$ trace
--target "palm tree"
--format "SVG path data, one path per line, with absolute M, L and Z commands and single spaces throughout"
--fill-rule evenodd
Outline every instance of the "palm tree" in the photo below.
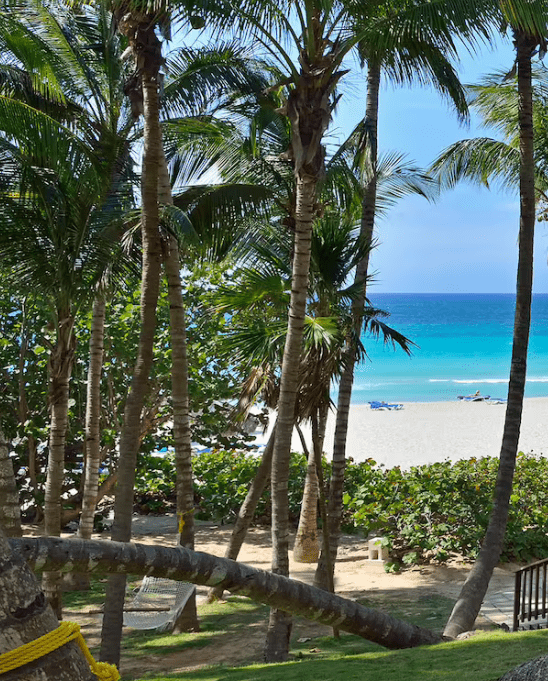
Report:
M 479 114 L 485 127 L 494 129 L 501 134 L 502 140 L 491 137 L 477 137 L 456 142 L 443 151 L 433 163 L 430 170 L 442 189 L 450 189 L 463 180 L 490 188 L 495 185 L 504 190 L 519 193 L 520 166 L 518 92 L 514 66 L 510 73 L 500 70 L 484 77 L 479 84 L 467 86 L 470 106 Z M 547 75 L 545 69 L 541 67 L 532 70 L 533 83 L 535 183 L 538 217 L 541 217 L 548 201 L 548 175 L 546 171 L 546 150 L 548 142 L 545 128 Z
M 170 23 L 165 3 L 147 3 L 113 0 L 110 4 L 118 29 L 126 38 L 133 55 L 135 66 L 135 75 L 128 85 L 128 92 L 136 114 L 143 113 L 144 123 L 141 193 L 142 282 L 141 287 L 141 324 L 137 357 L 124 413 L 124 423 L 120 439 L 119 470 L 115 504 L 115 516 L 112 528 L 112 540 L 126 542 L 130 540 L 134 479 L 140 432 L 140 421 L 153 359 L 153 348 L 156 323 L 156 310 L 159 293 L 161 269 L 164 257 L 159 227 L 160 215 L 158 197 L 158 183 L 162 146 L 160 119 L 159 86 L 163 61 L 161 43 L 156 33 L 157 26 L 167 30 Z M 101 659 L 119 665 L 121 633 L 126 580 L 124 575 L 114 575 L 109 578 L 106 593 L 106 604 L 102 628 Z
M 170 142 L 181 142 L 173 132 L 183 124 L 196 126 L 199 132 L 204 118 L 210 119 L 213 113 L 228 110 L 227 104 L 241 103 L 242 98 L 249 94 L 256 98 L 262 91 L 267 82 L 254 60 L 246 59 L 247 55 L 232 44 L 191 50 L 183 49 L 177 52 L 174 59 L 168 60 L 170 78 L 162 98 L 164 113 L 170 132 Z M 169 302 L 172 351 L 172 398 L 174 417 L 174 444 L 177 474 L 177 513 L 179 520 L 179 544 L 194 549 L 194 503 L 191 452 L 191 436 L 188 387 L 188 366 L 186 344 L 186 325 L 181 283 L 179 243 L 172 233 L 168 238 L 168 253 L 165 263 Z M 172 160 L 179 181 L 184 177 L 188 182 L 200 178 L 193 177 L 198 169 L 202 172 L 214 165 L 218 155 L 204 156 L 191 147 L 189 158 L 177 153 Z M 159 183 L 159 201 L 166 206 L 173 206 L 174 202 L 166 157 L 162 150 Z M 175 631 L 196 630 L 198 626 L 195 598 L 192 596 L 175 626 Z M 184 119 L 172 115 L 184 113 Z
M 49 300 L 52 316 L 52 326 L 55 336 L 50 348 L 48 397 L 51 411 L 51 421 L 45 505 L 45 533 L 53 535 L 60 533 L 60 503 L 64 473 L 64 452 L 68 413 L 69 384 L 75 347 L 74 317 L 78 310 L 89 303 L 90 292 L 103 273 L 106 263 L 113 257 L 114 243 L 105 233 L 106 219 L 96 207 L 101 203 L 104 169 L 89 154 L 89 150 L 77 137 L 48 117 L 17 101 L 5 99 L 1 100 L 0 125 L 5 135 L 1 143 L 11 162 L 11 186 L 4 193 L 1 236 L 3 265 L 11 268 L 11 278 L 20 289 L 36 287 L 39 280 L 42 293 Z M 18 116 L 18 126 L 10 117 Z
M 142 111 L 144 118 L 144 142 L 141 227 L 143 244 L 142 325 L 138 357 L 124 416 L 124 426 L 120 442 L 119 474 L 112 539 L 118 541 L 130 541 L 135 464 L 140 434 L 139 421 L 152 360 L 156 305 L 158 297 L 160 266 L 165 259 L 170 300 L 173 370 L 173 405 L 175 411 L 178 479 L 178 508 L 181 524 L 180 543 L 193 547 L 193 508 L 190 433 L 188 410 L 185 327 L 179 268 L 179 249 L 177 241 L 169 236 L 167 250 L 159 230 L 161 214 L 174 215 L 162 139 L 160 120 L 160 101 L 158 88 L 163 62 L 160 42 L 155 33 L 156 25 L 168 32 L 169 22 L 168 3 L 162 3 L 144 8 L 137 2 L 113 2 L 112 6 L 119 28 L 126 36 L 135 56 L 136 72 L 129 95 L 136 113 Z M 173 111 L 188 108 L 189 101 L 194 104 L 209 101 L 204 92 L 208 86 L 216 101 L 225 88 L 246 80 L 242 61 L 235 67 L 228 58 L 214 60 L 211 49 L 198 67 L 185 73 L 180 67 L 186 60 L 181 59 L 175 70 L 182 72 L 166 90 L 166 109 Z M 125 576 L 114 576 L 109 579 L 107 591 L 107 605 L 103 621 L 101 658 L 117 664 L 119 660 Z M 197 628 L 195 605 L 192 609 L 190 628 Z M 168 208 L 160 211 L 159 205 L 162 200 Z M 181 619 L 176 628 L 184 626 Z
M 213 580 L 220 582 L 224 588 L 268 605 L 289 608 L 297 614 L 331 626 L 336 622 L 340 624 L 340 628 L 391 649 L 398 649 L 442 642 L 441 634 L 396 619 L 383 612 L 362 606 L 355 602 L 299 582 L 202 552 L 198 553 L 187 549 L 148 545 L 146 550 L 142 544 L 89 541 L 76 542 L 60 538 L 40 537 L 11 540 L 31 566 L 36 566 L 39 560 L 47 569 L 58 569 L 70 562 L 76 569 L 96 573 L 130 572 L 134 574 L 147 574 L 206 585 Z
M 98 293 L 93 303 L 89 349 L 89 362 L 87 378 L 85 424 L 84 459 L 84 484 L 82 494 L 82 503 L 78 533 L 78 537 L 84 539 L 91 539 L 93 529 L 99 486 L 99 470 L 101 462 L 101 435 L 100 431 L 101 399 L 100 391 L 104 351 L 104 338 L 106 307 L 104 294 Z M 89 588 L 89 575 L 78 575 L 73 573 L 73 584 L 80 590 L 85 590 Z
M 51 167 L 51 172 L 60 175 L 55 187 L 31 188 L 36 200 L 41 201 L 45 219 L 60 222 L 49 234 L 57 258 L 64 258 L 53 281 L 57 287 L 55 307 L 57 341 L 50 358 L 50 394 L 52 426 L 51 430 L 45 504 L 45 532 L 59 535 L 61 487 L 63 479 L 64 446 L 68 414 L 68 388 L 74 352 L 74 304 L 81 305 L 89 300 L 89 293 L 103 276 L 108 261 L 96 262 L 86 254 L 90 247 L 94 221 L 101 230 L 114 218 L 124 202 L 119 191 L 126 166 L 123 160 L 124 138 L 131 126 L 123 106 L 123 70 L 113 57 L 119 49 L 119 42 L 110 29 L 107 14 L 99 9 L 93 18 L 88 14 L 84 16 L 59 16 L 44 8 L 30 26 L 22 25 L 23 39 L 19 41 L 10 40 L 9 44 L 18 68 L 10 64 L 3 69 L 4 89 L 11 97 L 33 103 L 76 130 L 79 137 L 85 141 L 90 159 L 87 170 L 81 159 L 74 159 L 72 168 Z M 42 56 L 52 72 L 52 84 L 59 83 L 64 91 L 63 100 L 53 99 L 50 92 L 44 95 L 33 87 L 36 55 Z M 93 506 L 97 493 L 97 471 L 99 462 L 90 457 L 85 497 Z M 54 189 L 59 202 L 57 214 L 50 206 L 52 200 L 46 193 Z M 44 162 L 44 169 L 51 165 L 44 151 L 44 156 L 33 158 L 34 163 Z M 25 46 L 29 39 L 26 31 L 30 32 L 34 49 L 30 58 Z M 71 208 L 65 225 L 58 217 L 64 215 L 66 201 Z M 99 268 L 90 274 L 82 265 L 82 261 Z M 99 232 L 97 238 L 103 239 L 102 249 L 107 254 L 106 241 Z M 41 258 L 47 257 L 47 248 L 42 244 Z M 77 192 L 80 204 L 71 203 Z M 61 164 L 64 160 L 59 156 L 53 163 Z M 87 183 L 85 191 L 81 191 L 80 182 Z M 57 576 L 50 589 L 56 590 Z M 60 597 L 55 597 L 59 604 L 56 608 L 60 613 Z M 22 185 L 21 197 L 28 190 Z M 100 164 L 92 158 L 96 156 L 101 159 Z M 83 45 L 83 37 L 90 42 Z M 49 596 L 50 587 L 44 586 Z M 100 173 L 93 178 L 91 172 Z
M 345 282 L 356 263 L 362 256 L 362 248 L 357 236 L 355 212 L 342 213 L 333 207 L 314 226 L 312 242 L 312 260 L 308 310 L 305 329 L 305 350 L 300 362 L 298 393 L 296 403 L 296 421 L 311 420 L 315 423 L 325 421 L 330 403 L 330 382 L 340 374 L 342 349 L 349 318 L 349 307 L 357 287 L 346 287 Z M 221 312 L 230 312 L 234 327 L 227 339 L 227 351 L 231 357 L 250 364 L 250 375 L 242 391 L 242 410 L 260 398 L 271 408 L 275 409 L 279 396 L 279 373 L 286 320 L 286 305 L 290 275 L 288 264 L 291 245 L 288 234 L 272 226 L 274 232 L 248 244 L 242 272 L 233 287 L 220 290 L 218 307 Z M 249 521 L 268 475 L 272 443 L 271 436 L 255 479 L 241 511 L 225 557 L 236 559 Z M 313 512 L 317 503 L 317 493 L 312 495 L 305 484 L 300 526 L 294 548 L 294 557 L 305 550 L 300 543 L 313 543 L 316 532 L 316 517 Z M 367 325 L 372 331 L 407 347 L 407 340 L 381 322 L 382 311 L 367 308 Z M 321 450 L 324 428 L 315 428 L 314 447 L 309 457 L 310 468 L 316 469 L 315 450 Z M 223 592 L 213 588 L 209 598 L 219 598 Z M 277 200 L 281 204 L 287 203 L 280 193 Z M 260 314 L 258 318 L 249 313 L 254 310 Z M 242 308 L 246 314 L 240 319 Z
M 520 428 L 525 385 L 530 322 L 532 289 L 534 228 L 536 213 L 534 121 L 533 111 L 532 58 L 539 46 L 542 53 L 546 52 L 547 15 L 545 6 L 540 3 L 531 3 L 529 15 L 521 16 L 513 2 L 501 2 L 502 15 L 511 27 L 516 51 L 520 163 L 519 168 L 520 205 L 519 252 L 516 291 L 516 305 L 508 396 L 499 465 L 494 495 L 494 504 L 485 536 L 478 557 L 465 582 L 445 629 L 445 635 L 452 638 L 472 627 L 479 611 L 493 571 L 500 557 L 506 528 Z
M 396 12 L 389 15 L 390 30 L 397 36 L 397 42 L 387 47 L 370 34 L 360 41 L 358 48 L 362 65 L 367 65 L 367 94 L 365 116 L 354 132 L 356 150 L 353 165 L 360 175 L 360 192 L 362 200 L 361 239 L 372 246 L 375 220 L 378 215 L 377 195 L 378 175 L 378 145 L 377 138 L 380 80 L 383 73 L 394 83 L 429 82 L 452 99 L 459 114 L 464 115 L 466 108 L 464 93 L 448 58 L 457 56 L 451 32 L 454 27 L 449 17 L 439 22 L 436 30 L 432 30 L 431 2 L 402 4 Z M 354 364 L 349 340 L 349 354 L 339 386 L 329 503 L 330 562 L 332 567 L 336 558 L 342 508 L 342 496 L 346 451 L 346 438 L 354 372 Z M 370 248 L 366 251 L 354 274 L 355 283 L 362 286 L 362 294 L 353 304 L 354 333 L 359 335 L 365 300 Z M 326 550 L 324 546 L 315 577 L 315 584 L 327 588 L 328 580 Z M 359 7 L 355 17 L 357 27 L 376 20 L 368 15 L 369 7 Z M 425 21 L 416 21 L 422 13 Z M 410 28 L 401 30 L 406 23 Z
M 368 145 L 363 146 L 368 126 L 367 122 L 362 122 L 341 147 L 331 162 L 333 166 L 343 166 L 339 173 L 353 189 L 359 199 L 361 212 L 360 227 L 360 240 L 362 244 L 362 255 L 354 271 L 355 296 L 352 301 L 352 326 L 346 342 L 347 352 L 338 387 L 337 411 L 328 506 L 328 516 L 330 555 L 329 560 L 332 571 L 336 560 L 342 510 L 342 499 L 346 453 L 346 437 L 356 355 L 353 347 L 360 336 L 367 304 L 366 291 L 368 272 L 369 254 L 374 245 L 374 225 L 376 220 L 384 215 L 394 203 L 409 194 L 416 194 L 430 200 L 435 199 L 438 191 L 437 183 L 426 173 L 407 160 L 403 155 L 392 152 L 378 156 L 375 145 L 374 170 L 370 164 L 369 157 L 372 152 Z M 327 551 L 323 546 L 315 575 L 315 585 L 328 589 L 329 580 Z M 337 191 L 337 187 L 333 187 L 332 191 Z
M 281 110 L 291 123 L 291 144 L 287 154 L 292 163 L 296 184 L 294 217 L 295 231 L 292 265 L 292 280 L 290 308 L 281 377 L 276 436 L 272 467 L 272 501 L 273 573 L 288 575 L 288 531 L 287 488 L 291 439 L 294 424 L 298 374 L 306 306 L 312 225 L 317 213 L 317 189 L 324 170 L 324 152 L 322 138 L 329 125 L 334 104 L 334 91 L 343 74 L 341 62 L 357 42 L 357 38 L 348 32 L 349 8 L 338 2 L 328 3 L 311 0 L 277 3 L 266 0 L 260 3 L 243 2 L 241 6 L 243 19 L 250 24 L 261 42 L 279 60 L 287 74 L 285 82 L 289 87 L 288 99 Z M 272 609 L 265 647 L 265 660 L 279 661 L 287 658 L 291 620 L 284 612 Z M 299 57 L 299 64 L 295 63 L 281 43 L 288 38 Z M 298 28 L 299 34 L 293 29 L 293 20 Z

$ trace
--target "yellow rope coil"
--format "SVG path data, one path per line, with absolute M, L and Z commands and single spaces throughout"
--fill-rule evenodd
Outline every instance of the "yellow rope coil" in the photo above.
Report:
M 116 667 L 107 663 L 96 662 L 90 652 L 77 624 L 72 622 L 62 622 L 58 628 L 32 641 L 6 653 L 0 654 L 0 674 L 22 666 L 42 657 L 72 640 L 76 640 L 87 660 L 93 673 L 102 681 L 119 681 L 120 676 Z

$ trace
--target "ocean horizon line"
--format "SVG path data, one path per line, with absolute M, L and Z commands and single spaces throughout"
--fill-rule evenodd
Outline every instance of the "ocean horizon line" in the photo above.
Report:
M 424 295 L 447 296 L 469 295 L 478 296 L 511 296 L 515 297 L 515 292 L 416 292 L 390 291 L 375 291 L 373 292 L 369 291 L 368 296 L 373 294 L 388 295 Z M 532 296 L 548 296 L 548 292 L 533 292 Z

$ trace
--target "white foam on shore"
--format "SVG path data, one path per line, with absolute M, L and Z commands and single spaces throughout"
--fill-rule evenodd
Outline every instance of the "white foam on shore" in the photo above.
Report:
M 371 410 L 369 405 L 351 405 L 347 443 L 347 456 L 357 461 L 363 461 L 370 458 L 387 467 L 399 466 L 406 468 L 448 459 L 452 461 L 474 457 L 499 456 L 501 444 L 506 405 L 481 402 L 455 402 L 404 403 L 404 409 L 397 411 L 383 411 Z M 522 451 L 548 455 L 548 398 L 525 398 L 519 447 Z M 328 421 L 324 450 L 329 458 L 332 452 L 335 418 L 331 412 Z M 295 451 L 303 451 L 296 432 L 291 445 Z M 302 426 L 307 442 L 311 442 L 310 427 Z M 270 426 L 272 428 L 275 418 L 273 414 Z

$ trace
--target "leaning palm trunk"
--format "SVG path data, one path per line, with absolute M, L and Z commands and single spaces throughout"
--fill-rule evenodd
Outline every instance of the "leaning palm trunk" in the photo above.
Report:
M 129 25 L 129 16 L 123 16 L 124 26 L 131 41 L 144 41 L 147 48 L 147 62 L 140 71 L 143 94 L 144 118 L 144 146 L 142 176 L 142 215 L 141 222 L 143 249 L 142 262 L 143 266 L 141 296 L 141 326 L 137 359 L 124 414 L 124 425 L 121 433 L 114 521 L 112 531 L 112 540 L 126 542 L 130 541 L 136 463 L 141 431 L 141 414 L 148 386 L 149 377 L 152 366 L 157 304 L 162 260 L 162 251 L 159 233 L 158 188 L 158 167 L 162 141 L 159 120 L 158 95 L 158 73 L 161 60 L 161 46 L 155 35 L 153 22 L 146 20 L 145 25 Z M 112 575 L 107 585 L 100 654 L 101 660 L 119 665 L 126 577 L 122 575 Z
M 169 236 L 169 250 L 165 263 L 165 269 L 168 287 L 172 357 L 172 385 L 173 431 L 176 469 L 177 507 L 177 514 L 179 522 L 179 544 L 194 550 L 194 505 L 191 436 L 188 385 L 187 335 L 180 272 L 180 261 L 178 243 L 174 236 Z M 199 624 L 196 607 L 196 597 L 195 592 L 188 600 L 186 606 L 174 625 L 174 633 L 199 630 Z M 163 150 L 160 149 L 158 200 L 167 205 L 173 204 L 167 163 Z
M 4 437 L 3 431 L 0 426 L 0 525 L 7 536 L 21 536 L 22 532 L 21 523 L 21 513 L 19 501 L 19 496 L 16 485 L 12 461 L 9 456 L 8 445 Z
M 49 391 L 48 396 L 51 416 L 48 452 L 48 459 L 44 506 L 44 534 L 51 536 L 59 536 L 61 529 L 61 502 L 64 477 L 64 465 L 65 447 L 68 418 L 69 385 L 75 350 L 75 337 L 73 331 L 74 322 L 69 307 L 57 309 L 58 322 L 57 341 L 49 357 Z M 42 587 L 45 595 L 57 616 L 62 618 L 61 572 L 43 572 Z
M 534 161 L 533 152 L 533 114 L 531 64 L 531 56 L 539 41 L 523 32 L 515 31 L 515 42 L 517 51 L 519 107 L 520 147 L 520 221 L 516 301 L 512 354 L 507 405 L 498 472 L 495 489 L 494 505 L 486 533 L 478 557 L 463 586 L 445 629 L 445 636 L 452 638 L 471 629 L 479 611 L 493 571 L 499 560 L 502 549 L 507 522 L 520 429 L 525 383 L 530 322 L 533 272 L 533 253 L 535 214 Z
M 440 634 L 396 619 L 385 613 L 367 608 L 358 603 L 324 591 L 307 584 L 206 553 L 193 551 L 184 547 L 173 548 L 124 542 L 94 541 L 40 537 L 41 538 L 10 539 L 11 544 L 18 547 L 25 559 L 32 565 L 43 565 L 49 569 L 57 569 L 69 563 L 75 569 L 100 574 L 114 571 L 163 577 L 210 586 L 217 584 L 232 592 L 249 598 L 330 626 L 337 625 L 344 630 L 391 649 L 406 648 L 442 642 Z
M 2 565 L 0 572 L 0 617 L 3 623 L 0 633 L 0 654 L 7 653 L 56 629 L 59 623 L 54 613 L 45 600 L 35 576 L 20 554 L 13 550 L 0 527 L 0 561 Z M 6 673 L 3 678 L 21 681 L 87 681 L 91 678 L 89 664 L 75 641 L 71 641 L 53 652 L 43 656 L 31 664 Z
M 239 511 L 225 554 L 225 558 L 233 560 L 237 560 L 242 545 L 252 520 L 258 503 L 261 497 L 271 473 L 272 457 L 274 447 L 276 427 L 274 427 L 263 453 L 261 461 L 244 501 Z M 215 586 L 208 591 L 208 602 L 222 599 L 224 591 L 223 587 L 219 586 Z
M 377 179 L 377 137 L 379 92 L 381 69 L 377 62 L 371 61 L 368 65 L 366 110 L 365 121 L 366 141 L 369 149 L 369 171 L 362 204 L 362 213 L 360 229 L 360 239 L 363 245 L 364 253 L 356 268 L 354 283 L 362 285 L 359 292 L 352 304 L 353 332 L 347 339 L 347 355 L 339 386 L 332 464 L 332 470 L 328 506 L 328 521 L 330 560 L 331 570 L 334 569 L 339 541 L 342 512 L 342 501 L 346 460 L 346 445 L 349 415 L 353 384 L 355 359 L 355 342 L 359 337 L 361 332 L 366 294 L 366 286 L 369 262 L 369 254 L 372 245 L 376 207 Z M 329 589 L 328 566 L 325 542 L 324 542 L 314 581 L 315 585 L 325 589 Z

